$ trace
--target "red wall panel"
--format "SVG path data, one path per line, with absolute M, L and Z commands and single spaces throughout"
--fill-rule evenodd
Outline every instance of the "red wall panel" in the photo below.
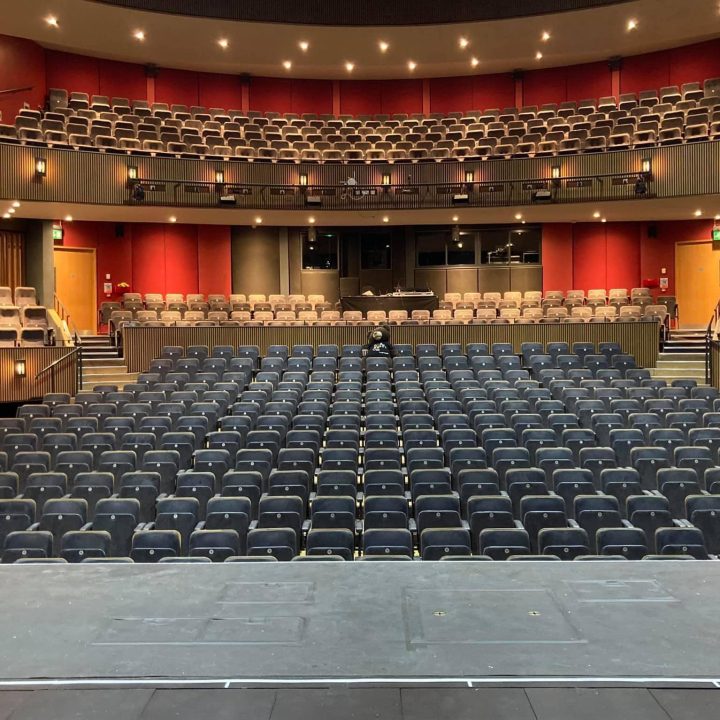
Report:
M 142 293 L 154 292 L 166 293 L 165 243 L 161 225 L 139 224 L 133 226 L 132 235 L 132 291 Z
M 573 281 L 573 225 L 569 223 L 548 223 L 543 226 L 542 239 L 543 287 L 544 292 L 551 290 L 557 290 L 566 291 L 574 288 Z
M 231 234 L 229 226 L 205 225 L 197 226 L 198 258 L 198 292 L 206 294 L 224 294 L 229 295 L 232 291 L 231 264 Z
M 99 93 L 98 59 L 69 53 L 46 50 L 46 71 L 47 87 L 65 89 L 69 92 L 84 92 L 90 95 Z
M 121 97 L 130 100 L 143 100 L 147 98 L 147 80 L 143 65 L 99 59 L 98 64 L 98 80 L 99 94 L 111 97 Z
M 0 115 L 2 122 L 12 124 L 19 108 L 26 102 L 33 108 L 41 107 L 44 102 L 46 83 L 44 49 L 28 40 L 0 35 L 0 90 L 28 88 L 16 93 L 0 95 Z
M 629 290 L 634 287 L 638 287 L 640 282 L 640 235 L 641 227 L 639 223 L 607 223 L 606 228 L 606 278 L 607 288 L 625 288 Z
M 473 107 L 466 109 L 477 110 L 511 107 L 515 105 L 515 81 L 510 73 L 489 75 L 472 77 L 473 93 Z
M 189 106 L 199 105 L 198 80 L 198 74 L 191 71 L 161 68 L 155 80 L 155 98 L 157 102 L 172 104 L 181 104 Z
M 645 90 L 658 89 L 670 83 L 670 71 L 671 53 L 666 51 L 652 53 L 624 58 L 622 66 L 620 87 L 622 93 L 635 93 Z
M 581 289 L 586 291 L 590 289 L 607 287 L 607 244 L 604 224 L 592 223 L 590 224 L 578 224 L 574 225 L 573 250 L 573 289 Z
M 274 78 L 253 77 L 250 84 L 249 97 L 249 109 L 262 112 L 273 111 L 283 113 L 293 112 L 292 107 L 292 80 L 288 79 Z
M 580 100 L 590 98 L 598 98 L 612 95 L 612 75 L 607 62 L 598 62 L 566 67 L 567 100 Z
M 165 292 L 184 293 L 198 293 L 198 252 L 197 229 L 194 225 L 172 225 L 155 226 L 163 235 L 164 242 Z
M 382 113 L 381 81 L 349 81 L 340 81 L 340 113 L 354 115 L 371 115 L 375 113 Z
M 670 72 L 669 83 L 675 85 L 679 85 L 689 82 L 701 82 L 705 79 L 720 76 L 720 39 L 715 39 L 704 43 L 674 49 L 669 51 L 670 59 Z
M 567 101 L 567 68 L 559 67 L 526 72 L 523 78 L 523 105 L 540 105 L 548 103 L 559 103 Z
M 238 77 L 231 75 L 204 73 L 197 73 L 199 105 L 208 108 L 221 108 L 227 110 L 233 109 L 238 110 L 241 106 L 242 96 L 241 83 Z
M 449 77 L 447 78 L 434 78 L 429 81 L 430 93 L 430 111 L 442 113 L 475 109 L 472 84 L 467 77 Z
M 291 112 L 298 114 L 308 113 L 323 114 L 331 114 L 333 109 L 333 83 L 329 80 L 293 80 L 291 91 Z

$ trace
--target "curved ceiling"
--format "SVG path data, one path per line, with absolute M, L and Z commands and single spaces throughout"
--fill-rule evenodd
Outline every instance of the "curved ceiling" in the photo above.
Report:
M 182 15 L 240 21 L 327 25 L 373 26 L 435 24 L 483 21 L 569 11 L 627 2 L 632 0 L 482 0 L 451 0 L 444 2 L 433 0 L 414 0 L 410 2 L 389 2 L 385 0 L 305 0 L 293 3 L 286 0 L 192 0 L 94 0 L 98 2 L 126 8 Z
M 299 78 L 394 78 L 472 75 L 575 64 L 637 54 L 708 40 L 720 34 L 720 17 L 717 0 L 638 0 L 572 12 L 484 22 L 388 27 L 336 27 L 265 23 L 247 23 L 180 16 L 126 9 L 88 0 L 45 0 L 14 4 L 12 12 L 4 13 L 1 32 L 37 41 L 45 47 L 115 60 L 220 73 Z M 51 16 L 58 20 L 54 26 L 45 21 Z M 145 39 L 134 37 L 139 30 Z M 628 29 L 630 19 L 637 25 Z M 379 43 L 388 44 L 384 52 Z

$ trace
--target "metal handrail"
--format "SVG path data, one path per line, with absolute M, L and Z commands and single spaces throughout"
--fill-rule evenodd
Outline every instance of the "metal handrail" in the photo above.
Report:
M 56 312 L 60 315 L 61 320 L 66 322 L 76 344 L 79 344 L 79 332 L 69 312 L 55 292 L 54 295 L 54 304 Z
M 705 341 L 705 376 L 707 385 L 711 382 L 711 346 L 713 338 L 713 331 L 720 321 L 720 301 L 718 301 L 715 308 L 706 330 Z
M 79 344 L 67 354 L 53 362 L 38 372 L 35 376 L 36 381 L 48 372 L 50 372 L 51 382 L 51 387 L 50 392 L 54 392 L 55 388 L 55 369 L 59 364 L 76 356 L 77 356 L 76 371 L 76 381 L 78 389 L 82 387 L 82 348 Z
M 32 90 L 34 86 L 26 86 L 24 87 L 13 88 L 0 90 L 0 95 L 13 94 L 20 92 L 24 92 Z

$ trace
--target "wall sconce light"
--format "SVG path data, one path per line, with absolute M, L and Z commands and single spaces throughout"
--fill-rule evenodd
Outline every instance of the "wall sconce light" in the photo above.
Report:
M 217 170 L 215 173 L 215 180 L 216 184 L 224 184 L 224 171 L 222 170 Z
M 652 170 L 652 164 L 651 159 L 647 158 L 649 159 L 643 159 L 642 162 L 642 172 L 645 174 L 650 174 Z
M 128 166 L 127 171 L 127 177 L 128 181 L 136 181 L 138 178 L 138 168 L 134 166 Z
M 382 184 L 383 186 L 387 186 L 391 185 L 391 177 L 390 173 L 383 173 L 382 176 Z
M 36 158 L 35 163 L 35 170 L 36 176 L 41 177 L 45 177 L 47 173 L 47 163 L 46 159 L 42 158 Z
M 301 173 L 299 176 L 299 185 L 304 187 L 308 185 L 308 175 L 305 173 Z
M 26 377 L 26 359 L 19 359 L 15 361 L 15 375 L 18 377 Z
M 474 182 L 474 171 L 472 170 L 466 170 L 465 173 L 465 183 L 469 183 L 470 184 Z
M 560 167 L 558 166 L 553 166 L 551 170 L 551 175 L 552 179 L 556 180 L 560 179 Z

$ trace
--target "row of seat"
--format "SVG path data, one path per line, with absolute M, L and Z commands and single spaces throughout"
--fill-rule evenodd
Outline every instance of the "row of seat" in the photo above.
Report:
M 521 553 L 547 552 L 567 559 L 586 553 L 615 551 L 628 558 L 676 551 L 702 558 L 717 548 L 714 495 L 719 487 L 720 405 L 717 391 L 687 381 L 668 386 L 634 365 L 617 344 L 524 344 L 518 356 L 508 344 L 398 346 L 398 357 L 361 359 L 361 346 L 270 347 L 265 358 L 253 347 L 168 347 L 134 385 L 99 387 L 68 404 L 68 396 L 47 396 L 43 405 L 23 407 L 13 429 L 31 431 L 25 439 L 6 432 L 2 443 L 18 481 L 7 492 L 20 489 L 45 505 L 52 486 L 57 500 L 69 489 L 73 499 L 139 503 L 126 525 L 123 549 L 142 561 L 192 552 L 218 559 L 244 552 L 289 559 L 301 552 L 350 558 L 359 553 L 431 558 L 475 552 L 499 559 Z M 235 511 L 244 518 L 231 535 L 196 536 L 214 502 L 241 498 L 248 512 L 224 506 L 226 522 Z M 47 545 L 49 525 L 6 538 L 9 561 L 34 543 Z M 63 552 L 64 530 L 53 535 L 54 552 Z M 86 535 L 87 549 L 98 540 Z

